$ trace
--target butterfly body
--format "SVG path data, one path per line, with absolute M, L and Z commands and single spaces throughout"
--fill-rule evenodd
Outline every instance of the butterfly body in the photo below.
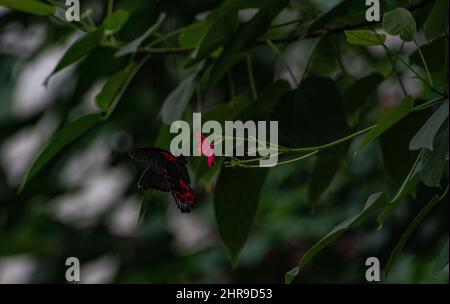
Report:
M 138 183 L 138 187 L 145 190 L 152 189 L 167 192 L 171 192 L 179 209 L 184 213 L 192 211 L 195 201 L 195 195 L 190 185 L 190 180 L 186 165 L 187 161 L 183 156 L 177 157 L 173 156 L 170 152 L 157 148 L 139 148 L 130 152 L 130 157 L 135 160 L 147 165 L 140 177 Z

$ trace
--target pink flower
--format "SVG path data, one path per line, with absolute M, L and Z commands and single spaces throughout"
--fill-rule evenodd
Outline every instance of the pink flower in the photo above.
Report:
M 213 143 L 209 143 L 205 136 L 198 132 L 197 133 L 196 131 L 195 136 L 199 138 L 200 141 L 198 149 L 199 153 L 207 157 L 207 164 L 210 169 L 216 162 L 215 160 L 214 149 L 214 145 Z

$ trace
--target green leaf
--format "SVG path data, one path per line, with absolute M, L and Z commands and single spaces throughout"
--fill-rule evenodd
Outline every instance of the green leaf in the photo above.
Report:
M 349 129 L 344 109 L 343 102 L 336 84 L 332 79 L 321 77 L 311 77 L 304 80 L 297 89 L 285 94 L 275 110 L 274 119 L 279 121 L 279 136 L 280 144 L 296 148 L 316 146 L 326 144 L 343 137 L 349 133 Z
M 259 38 L 269 29 L 271 22 L 281 11 L 288 4 L 288 0 L 269 0 L 264 6 L 260 8 L 257 14 L 248 22 L 242 25 L 231 40 L 230 45 L 227 45 L 224 50 L 215 63 L 212 69 L 209 86 L 214 86 L 229 70 L 232 67 L 241 60 L 246 57 L 256 41 Z
M 179 35 L 178 42 L 180 46 L 185 47 L 190 47 L 197 46 L 201 41 L 204 36 L 208 30 L 210 26 L 209 22 L 206 20 L 201 20 L 203 21 L 198 21 L 191 24 Z
M 420 47 L 420 53 L 418 49 L 410 55 L 410 63 L 415 65 L 420 66 L 425 69 L 424 63 L 422 59 L 421 54 L 422 54 L 425 61 L 435 88 L 435 89 L 440 91 L 445 92 L 448 81 L 447 80 L 447 69 L 443 69 L 443 63 L 447 55 L 447 40 L 445 36 L 441 36 L 430 43 Z
M 347 15 L 353 3 L 352 2 L 354 1 L 342 1 L 334 7 L 329 11 L 323 15 L 318 18 L 314 23 L 309 26 L 308 31 L 308 32 L 312 33 L 317 31 L 324 30 L 325 27 L 339 18 L 343 16 Z
M 314 165 L 313 172 L 310 179 L 308 187 L 308 199 L 310 207 L 314 209 L 318 201 L 322 195 L 326 190 L 332 181 L 342 162 L 342 160 L 338 158 L 334 157 L 330 157 L 326 155 L 319 155 Z
M 112 113 L 115 108 L 125 92 L 125 91 L 133 79 L 136 74 L 143 65 L 150 57 L 149 54 L 138 62 L 133 62 L 129 64 L 126 68 L 118 72 L 113 75 L 107 80 L 99 94 L 96 97 L 96 102 L 97 106 L 105 112 L 105 118 L 108 118 Z
M 238 22 L 238 9 L 232 6 L 229 10 L 221 10 L 216 14 L 211 14 L 212 16 L 208 18 L 209 27 L 203 35 L 196 48 L 191 55 L 191 57 L 185 66 L 192 66 L 204 59 L 230 39 L 236 29 Z
M 398 8 L 391 11 L 385 13 L 383 17 L 383 27 L 385 31 L 389 34 L 394 35 L 399 35 L 402 40 L 408 42 L 414 40 L 416 33 L 416 22 L 413 16 L 407 9 L 403 8 Z
M 99 114 L 91 114 L 82 117 L 66 125 L 56 133 L 53 137 L 40 153 L 27 172 L 23 180 L 18 192 L 22 192 L 24 188 L 29 182 L 33 178 L 64 148 L 77 139 L 102 120 L 102 116 Z
M 389 258 L 386 267 L 385 274 L 385 278 L 387 281 L 390 270 L 393 264 L 399 256 L 405 245 L 412 233 L 418 225 L 431 210 L 437 203 L 441 201 L 442 198 L 438 196 L 434 196 L 427 204 L 416 216 L 408 226 L 398 243 L 396 245 Z
M 343 97 L 344 101 L 345 110 L 347 114 L 347 118 L 350 125 L 353 126 L 357 123 L 359 119 L 359 115 L 362 109 L 367 105 L 369 101 L 371 96 L 376 96 L 376 91 L 379 85 L 384 79 L 380 74 L 374 73 L 360 79 L 353 83 L 345 92 Z
M 380 136 L 380 145 L 383 158 L 384 166 L 394 181 L 393 185 L 398 187 L 403 183 L 405 178 L 408 174 L 419 155 L 419 151 L 413 151 L 409 150 L 409 144 L 410 140 L 426 121 L 429 117 L 431 110 L 414 111 L 404 118 L 394 126 Z
M 449 241 L 447 238 L 447 241 L 442 250 L 440 254 L 436 260 L 432 271 L 432 275 L 435 280 L 443 268 L 449 264 Z
M 340 55 L 337 46 L 335 37 L 330 35 L 329 36 L 325 35 L 326 36 L 320 36 L 311 41 L 307 57 L 305 58 L 306 64 L 303 74 L 302 78 L 305 78 L 305 76 L 317 76 L 328 77 L 336 72 L 336 71 L 341 69 L 338 58 Z
M 417 185 L 420 181 L 420 167 L 418 164 L 421 156 L 420 153 L 409 173 L 404 180 L 400 188 L 390 202 L 386 206 L 378 217 L 377 221 L 379 225 L 378 229 L 381 229 L 383 225 L 387 218 L 391 216 L 394 211 L 400 204 L 403 200 L 406 197 L 410 194 L 415 190 Z
M 221 157 L 216 159 L 216 163 L 213 167 L 209 168 L 204 158 L 196 158 L 197 162 L 195 164 L 191 162 L 191 166 L 195 172 L 196 180 L 196 185 L 202 184 L 210 194 L 214 192 L 213 186 L 215 181 L 214 176 L 215 178 L 222 167 L 225 158 Z
M 383 206 L 387 201 L 387 197 L 386 193 L 373 193 L 368 199 L 362 211 L 358 214 L 352 217 L 347 219 L 338 225 L 330 232 L 309 249 L 303 256 L 299 262 L 298 266 L 288 272 L 285 276 L 285 280 L 288 284 L 292 282 L 296 275 L 303 270 L 304 266 L 315 256 L 326 247 L 334 241 L 340 236 L 348 230 L 352 228 L 356 225 L 362 221 L 372 213 Z
M 420 174 L 424 184 L 430 187 L 440 187 L 440 182 L 444 173 L 444 169 L 447 164 L 447 159 L 449 151 L 449 128 L 448 122 L 443 130 L 436 136 L 435 141 L 437 149 L 433 151 L 425 150 L 422 158 L 421 165 L 421 170 Z
M 0 6 L 4 6 L 11 9 L 42 16 L 50 16 L 54 14 L 56 10 L 55 6 L 51 4 L 39 1 L 33 0 L 0 0 Z
M 104 111 L 108 111 L 116 95 L 120 92 L 121 88 L 128 77 L 129 69 L 126 68 L 118 72 L 113 75 L 107 80 L 99 94 L 96 97 L 96 103 L 99 108 Z
M 432 40 L 444 34 L 448 28 L 449 22 L 449 0 L 437 0 L 426 21 L 424 25 L 424 32 L 427 39 Z
M 228 249 L 234 266 L 237 261 L 239 253 L 246 241 L 250 232 L 258 209 L 260 193 L 268 172 L 268 168 L 250 169 L 245 169 L 241 168 L 235 169 L 230 169 L 222 168 L 221 172 L 218 179 L 214 200 L 215 213 L 219 231 L 222 240 Z
M 118 57 L 124 56 L 133 53 L 137 52 L 138 49 L 146 39 L 156 31 L 157 31 L 164 20 L 166 16 L 163 12 L 159 17 L 155 24 L 152 25 L 146 32 L 118 50 L 115 56 Z
M 244 121 L 252 120 L 257 121 L 269 120 L 281 99 L 286 93 L 290 91 L 290 86 L 288 82 L 284 80 L 277 80 L 262 91 L 257 101 L 254 102 L 249 105 L 238 115 L 238 119 Z
M 377 124 L 366 136 L 362 141 L 356 150 L 355 155 L 360 151 L 367 145 L 376 139 L 386 131 L 393 126 L 410 113 L 414 105 L 413 98 L 410 96 L 406 96 L 403 100 L 396 108 L 379 122 Z
M 449 115 L 449 102 L 447 101 L 438 108 L 430 118 L 417 133 L 412 139 L 409 146 L 410 150 L 414 150 L 425 149 L 433 150 L 434 139 L 437 133 Z
M 230 120 L 236 120 L 238 116 L 243 110 L 247 108 L 250 102 L 247 96 L 243 95 L 240 95 L 226 103 L 222 103 L 212 108 L 206 112 L 202 114 L 202 118 L 204 121 L 213 120 L 217 121 L 224 127 L 225 121 Z
M 129 13 L 124 10 L 121 9 L 117 10 L 112 14 L 106 18 L 103 24 L 104 34 L 106 36 L 112 35 L 120 31 L 123 26 L 127 22 L 129 17 Z
M 340 71 L 336 76 L 336 83 L 339 88 L 340 92 L 347 92 L 358 80 L 358 78 L 351 74 L 345 71 Z M 347 102 L 345 96 L 344 95 L 344 100 L 346 104 Z
M 347 40 L 348 43 L 356 45 L 369 46 L 373 46 L 382 45 L 384 44 L 386 39 L 386 35 L 382 34 L 378 34 L 368 30 L 346 30 L 345 33 Z
M 103 28 L 99 28 L 91 32 L 87 33 L 72 44 L 64 54 L 56 66 L 51 73 L 47 78 L 44 83 L 46 86 L 53 75 L 74 63 L 86 55 L 92 50 L 98 46 L 100 42 L 103 37 Z
M 160 113 L 162 120 L 165 124 L 169 124 L 179 119 L 192 96 L 194 94 L 197 82 L 198 74 L 201 69 L 200 65 L 197 69 L 188 76 L 168 95 L 163 104 Z
M 298 266 L 297 266 L 293 268 L 286 273 L 284 279 L 286 284 L 290 284 L 298 275 L 300 271 Z
M 143 222 L 149 208 L 150 203 L 151 205 L 151 201 L 153 198 L 153 193 L 149 191 L 145 192 L 144 193 L 141 202 L 140 206 L 138 219 L 139 223 Z

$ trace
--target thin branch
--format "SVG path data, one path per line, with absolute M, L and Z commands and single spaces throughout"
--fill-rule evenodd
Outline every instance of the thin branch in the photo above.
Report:
M 258 95 L 255 82 L 253 70 L 252 63 L 251 55 L 248 55 L 246 59 L 248 75 L 251 89 L 252 96 L 253 100 L 257 100 L 258 99 Z
M 424 103 L 413 108 L 412 111 L 417 112 L 415 111 L 420 111 L 434 106 L 434 105 L 438 104 L 447 99 L 448 99 L 448 96 L 441 96 L 443 97 L 439 97 L 432 100 Z
M 346 68 L 342 58 L 342 49 L 341 51 L 339 36 L 336 36 L 336 43 L 337 57 L 338 63 L 343 73 L 348 74 L 349 74 L 347 68 Z
M 276 45 L 272 43 L 270 39 L 267 40 L 267 45 L 277 54 L 280 60 L 287 70 L 291 77 L 295 85 L 296 86 L 297 86 L 299 82 L 297 80 L 294 74 L 289 65 L 284 58 L 283 55 Z
M 194 45 L 189 47 L 166 47 L 162 48 L 146 47 L 139 47 L 138 52 L 150 53 L 155 54 L 177 54 L 190 52 L 195 49 Z
M 396 75 L 401 89 L 404 95 L 405 96 L 409 95 L 404 84 L 402 79 L 402 75 L 400 73 L 397 68 L 397 58 L 393 58 L 391 55 L 391 54 L 387 49 L 387 47 L 383 47 L 384 50 L 391 63 L 393 71 Z M 402 43 L 402 45 L 401 49 L 403 49 L 404 45 L 404 43 Z
M 196 96 L 197 106 L 197 110 L 198 112 L 202 112 L 202 93 L 201 88 L 199 83 L 197 83 L 196 86 Z
M 279 151 L 274 155 L 279 156 L 294 153 L 311 153 L 309 154 L 300 156 L 300 157 L 291 159 L 286 162 L 280 163 L 278 164 L 283 164 L 298 161 L 324 150 L 329 149 L 342 143 L 347 142 L 374 129 L 379 124 L 375 124 L 371 126 L 341 138 L 329 143 L 323 145 L 310 147 L 296 148 L 289 148 L 277 145 Z M 260 167 L 257 165 L 247 165 L 259 161 L 262 159 L 267 159 L 267 157 L 251 158 L 253 159 L 242 160 L 232 157 L 232 161 L 225 162 L 228 167 L 234 167 L 238 166 L 243 167 Z M 417 106 L 412 109 L 410 113 L 424 110 L 431 107 L 440 102 L 442 102 L 448 98 L 448 96 L 441 96 L 425 103 Z M 276 146 L 270 143 L 269 142 L 269 147 Z
M 380 24 L 380 22 L 370 22 L 366 21 L 353 24 L 338 27 L 329 29 L 324 29 L 320 31 L 312 32 L 304 32 L 296 33 L 287 37 L 283 37 L 271 39 L 271 43 L 288 43 L 296 41 L 300 39 L 316 38 L 322 36 L 332 35 L 338 33 L 348 30 Z M 191 46 L 189 47 L 176 47 L 162 48 L 142 47 L 137 50 L 140 52 L 159 54 L 182 53 L 190 52 L 195 49 L 195 46 Z M 416 10 L 433 2 L 433 0 L 423 0 L 413 5 L 405 7 L 412 11 Z M 255 45 L 262 45 L 267 44 L 267 38 L 261 38 L 256 41 Z
M 113 11 L 114 4 L 114 0 L 108 0 L 107 7 L 107 16 L 108 16 L 112 15 Z
M 321 31 L 314 32 L 298 33 L 289 37 L 283 37 L 276 39 L 272 39 L 272 43 L 287 43 L 295 41 L 302 38 L 315 38 L 324 35 L 330 35 L 357 28 L 369 26 L 377 25 L 381 23 L 381 21 L 364 21 L 366 22 L 361 22 L 353 24 L 347 25 L 342 26 L 330 29 L 325 29 Z M 411 11 L 417 10 L 435 1 L 433 0 L 424 0 L 412 5 L 404 7 Z M 257 42 L 262 45 L 263 41 L 260 40 Z
M 234 100 L 236 96 L 236 92 L 232 73 L 231 69 L 227 74 L 227 76 L 229 88 L 230 99 L 233 100 Z
M 273 28 L 277 28 L 286 26 L 294 24 L 302 21 L 306 19 L 303 17 L 301 18 L 300 18 L 289 21 L 278 24 L 276 24 L 269 27 Z
M 426 71 L 429 82 L 432 87 L 434 86 L 432 79 L 427 63 L 423 54 L 420 47 L 417 42 L 415 38 L 414 40 L 413 40 L 416 46 L 421 59 L 423 64 L 424 64 L 425 71 Z
M 407 62 L 400 56 L 395 53 L 391 50 L 383 43 L 383 45 L 382 45 L 386 51 L 387 52 L 397 60 L 399 61 L 407 67 L 410 71 L 414 73 L 416 77 L 424 83 L 429 89 L 438 94 L 442 96 L 446 95 L 445 94 L 436 89 L 433 85 L 432 85 L 423 77 Z

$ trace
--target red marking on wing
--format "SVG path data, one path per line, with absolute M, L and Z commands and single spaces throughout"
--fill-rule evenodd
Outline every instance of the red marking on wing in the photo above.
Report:
M 190 204 L 194 204 L 195 198 L 194 192 L 193 191 L 190 187 L 184 180 L 180 179 L 179 179 L 178 183 L 179 187 L 179 189 L 174 191 L 178 198 L 183 202 Z
M 166 152 L 162 152 L 163 157 L 165 158 L 176 166 L 178 170 L 182 170 L 182 167 L 185 165 L 180 163 L 179 159 L 178 159 L 170 153 Z
M 171 154 L 167 152 L 161 152 L 164 157 L 165 158 L 170 161 L 176 164 L 177 162 L 178 164 L 178 160 Z

